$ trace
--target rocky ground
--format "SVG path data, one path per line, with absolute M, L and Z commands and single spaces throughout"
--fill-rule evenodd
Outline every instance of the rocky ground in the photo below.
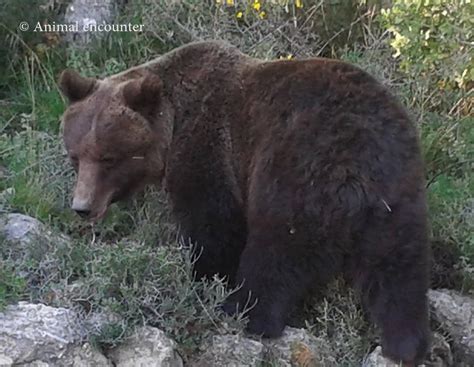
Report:
M 0 314 L 0 366 L 26 366 L 183 366 L 183 361 L 177 349 L 177 344 L 158 328 L 147 326 L 136 328 L 135 332 L 116 347 L 105 350 L 98 349 L 88 342 L 88 335 L 106 321 L 106 316 L 93 314 L 83 315 L 69 309 L 25 302 L 21 302 L 7 306 Z M 242 334 L 219 334 L 210 336 L 203 341 L 200 354 L 186 364 L 192 366 L 260 366 L 264 365 L 279 366 L 339 366 L 338 361 L 331 354 L 331 348 L 326 340 L 314 336 L 306 330 L 288 327 L 282 337 L 276 340 L 261 340 L 250 338 Z M 431 290 L 429 294 L 433 323 L 438 326 L 434 334 L 432 351 L 425 365 L 438 367 L 451 366 L 474 366 L 474 300 L 451 290 Z M 32 255 L 28 253 L 29 243 L 41 244 L 46 238 L 60 246 L 69 240 L 66 236 L 56 236 L 38 220 L 21 214 L 1 214 L 0 219 L 0 234 L 10 246 L 12 256 L 19 259 Z M 381 347 L 377 347 L 361 362 L 364 367 L 380 366 L 391 367 L 396 366 L 383 358 Z

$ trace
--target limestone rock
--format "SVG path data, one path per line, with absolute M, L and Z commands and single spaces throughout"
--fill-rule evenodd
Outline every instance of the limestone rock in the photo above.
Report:
M 474 366 L 474 299 L 459 294 L 455 291 L 449 290 L 430 290 L 428 294 L 430 305 L 434 313 L 436 320 L 440 322 L 442 329 L 449 333 L 453 340 L 453 350 L 456 366 Z
M 281 338 L 263 341 L 268 349 L 268 355 L 270 360 L 280 366 L 306 367 L 325 366 L 337 366 L 335 359 L 331 355 L 330 348 L 325 341 L 312 335 L 304 329 L 286 327 Z
M 453 357 L 449 345 L 446 341 L 443 336 L 435 332 L 433 335 L 432 345 L 425 363 L 417 367 L 422 367 L 426 366 L 433 367 L 449 367 L 454 366 L 453 361 Z M 362 367 L 399 367 L 400 365 L 383 356 L 381 346 L 377 346 L 374 351 L 369 354 L 363 361 Z
M 454 362 L 452 353 L 450 345 L 442 335 L 434 331 L 433 335 L 431 348 L 428 356 L 426 364 L 430 367 L 449 367 L 454 366 Z
M 382 348 L 381 346 L 377 346 L 374 351 L 369 354 L 363 362 L 362 367 L 398 367 L 401 365 L 399 364 L 394 362 L 389 359 L 384 357 L 382 353 Z
M 213 337 L 211 342 L 206 347 L 206 352 L 200 357 L 198 361 L 191 363 L 192 366 L 197 367 L 219 367 L 223 366 L 236 367 L 242 367 L 246 366 L 251 367 L 260 367 L 265 356 L 264 345 L 260 342 L 238 335 L 218 335 Z
M 156 328 L 147 326 L 137 330 L 134 335 L 127 339 L 120 345 L 109 352 L 108 356 L 113 362 L 115 366 L 120 367 L 183 367 L 183 362 L 176 350 L 176 343 L 167 337 L 164 332 Z
M 22 365 L 26 367 L 112 367 L 112 364 L 106 357 L 86 343 L 82 346 L 78 345 L 68 349 L 68 352 L 58 359 L 47 361 L 40 361 L 38 360 Z M 0 366 L 4 367 L 1 363 Z
M 85 367 L 112 367 L 112 364 L 105 356 L 95 349 L 90 345 L 90 344 L 86 343 L 82 345 L 76 345 L 68 350 L 68 352 L 62 359 L 58 361 L 59 363 L 50 364 L 50 366 L 62 366 Z
M 0 247 L 0 256 L 8 258 L 17 265 L 17 271 L 18 275 L 26 279 L 28 284 L 33 284 L 37 283 L 37 274 L 28 271 L 26 264 L 32 261 L 38 264 L 38 268 L 41 268 L 43 278 L 54 272 L 59 268 L 58 260 L 54 257 L 54 253 L 57 249 L 69 246 L 70 240 L 67 236 L 54 233 L 50 229 L 37 219 L 22 214 L 14 213 L 8 214 L 0 214 L 0 237 L 6 242 L 6 246 Z
M 68 348 L 81 342 L 86 335 L 76 314 L 69 310 L 62 308 L 55 308 L 39 304 L 29 304 L 21 301 L 18 305 L 9 305 L 0 315 L 0 359 L 7 360 L 11 359 L 15 364 L 32 362 L 36 360 L 43 361 L 51 361 L 62 357 L 68 352 Z
M 55 234 L 42 223 L 38 220 L 29 216 L 17 213 L 6 214 L 0 215 L 0 233 L 10 245 L 14 245 L 17 250 L 21 252 L 30 252 L 33 250 L 28 247 L 35 247 L 35 251 L 38 251 L 38 247 L 43 247 L 52 243 L 56 245 L 63 245 L 69 242 L 69 238 L 64 235 L 59 235 Z

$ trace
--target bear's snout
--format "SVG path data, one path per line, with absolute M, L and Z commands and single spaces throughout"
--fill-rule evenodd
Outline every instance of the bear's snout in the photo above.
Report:
M 81 162 L 72 202 L 71 209 L 84 218 L 93 221 L 101 219 L 105 214 L 110 203 L 113 192 L 111 185 L 104 182 L 100 178 L 100 168 L 98 164 L 85 161 Z
M 87 200 L 85 200 L 78 198 L 74 197 L 73 200 L 71 208 L 79 215 L 84 218 L 88 217 L 90 215 L 91 211 L 90 205 Z

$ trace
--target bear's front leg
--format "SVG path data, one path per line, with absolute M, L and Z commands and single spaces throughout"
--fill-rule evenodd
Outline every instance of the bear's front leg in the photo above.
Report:
M 393 207 L 392 211 L 384 216 L 379 213 L 368 218 L 367 225 L 360 242 L 361 255 L 358 266 L 360 273 L 354 280 L 362 294 L 366 307 L 382 332 L 382 353 L 397 363 L 403 362 L 404 366 L 415 366 L 423 362 L 430 343 L 430 331 L 427 293 L 429 284 L 429 270 L 430 260 L 424 199 L 420 197 L 416 200 L 402 200 Z
M 186 243 L 190 243 L 193 251 L 193 269 L 196 279 L 206 278 L 211 280 L 214 275 L 225 278 L 230 284 L 234 284 L 240 256 L 246 240 L 246 230 L 245 221 L 242 210 L 237 200 L 223 187 L 210 191 L 211 187 L 209 184 L 206 188 L 195 189 L 191 198 L 178 192 L 172 192 L 173 213 L 178 223 L 180 235 Z

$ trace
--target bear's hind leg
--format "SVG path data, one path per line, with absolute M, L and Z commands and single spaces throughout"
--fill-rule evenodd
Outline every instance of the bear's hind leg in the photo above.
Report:
M 358 276 L 355 280 L 356 284 L 362 293 L 364 303 L 375 322 L 382 330 L 382 346 L 384 355 L 398 363 L 402 361 L 405 365 L 413 365 L 421 363 L 427 351 L 430 339 L 427 294 L 429 282 L 429 252 L 426 228 L 424 206 L 406 202 L 393 207 L 383 215 L 373 214 L 365 227 L 365 231 L 359 244 L 361 251 L 358 261 Z

